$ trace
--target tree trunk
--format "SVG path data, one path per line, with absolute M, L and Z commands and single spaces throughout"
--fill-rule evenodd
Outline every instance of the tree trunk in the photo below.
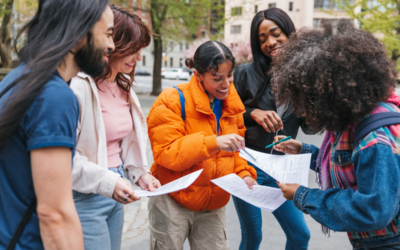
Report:
M 400 54 L 398 50 L 399 49 L 396 49 L 392 51 L 391 61 L 392 60 L 396 65 L 397 60 L 400 58 Z
M 0 55 L 1 63 L 3 68 L 11 68 L 12 64 L 11 47 L 12 37 L 11 33 L 12 31 L 12 11 L 14 0 L 9 0 L 6 5 L 5 10 L 5 14 L 3 17 L 2 23 L 0 29 Z
M 162 80 L 161 76 L 162 60 L 162 40 L 161 35 L 155 36 L 153 34 L 154 44 L 154 56 L 153 77 L 153 89 L 151 95 L 153 95 L 157 96 L 161 93 L 162 89 Z

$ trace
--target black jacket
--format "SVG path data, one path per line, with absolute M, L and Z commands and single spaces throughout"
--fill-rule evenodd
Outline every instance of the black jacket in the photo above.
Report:
M 271 148 L 265 150 L 265 146 L 272 143 L 275 135 L 275 133 L 269 133 L 250 116 L 250 114 L 254 109 L 258 109 L 266 111 L 269 110 L 277 111 L 275 97 L 272 93 L 271 82 L 265 83 L 268 84 L 266 91 L 254 102 L 252 102 L 259 88 L 259 83 L 256 76 L 257 76 L 253 62 L 239 66 L 234 73 L 234 84 L 239 95 L 246 108 L 246 112 L 244 115 L 244 120 L 247 130 L 245 136 L 246 147 L 262 152 L 269 153 L 271 152 Z M 279 135 L 283 135 L 292 136 L 292 138 L 296 138 L 300 126 L 305 134 L 314 134 L 314 132 L 307 127 L 304 120 L 294 115 L 291 110 L 291 104 L 286 105 L 286 109 L 281 118 L 283 122 L 284 129 L 278 132 Z M 273 154 L 280 154 L 282 153 L 274 151 Z

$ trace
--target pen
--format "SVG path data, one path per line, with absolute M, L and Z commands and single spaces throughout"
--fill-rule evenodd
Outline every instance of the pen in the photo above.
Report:
M 245 153 L 255 162 L 257 162 L 257 160 L 248 152 L 244 149 L 240 149 Z
M 267 146 L 265 147 L 268 148 L 269 148 L 284 141 L 286 141 L 292 138 L 290 137 L 292 136 L 289 136 L 283 139 L 278 141 L 278 142 L 270 144 Z

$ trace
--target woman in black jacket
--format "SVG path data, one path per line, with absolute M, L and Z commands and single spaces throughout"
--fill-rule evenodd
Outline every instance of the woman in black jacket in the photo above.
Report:
M 303 119 L 297 118 L 291 111 L 291 103 L 277 104 L 271 88 L 270 78 L 267 74 L 274 56 L 279 52 L 282 43 L 286 42 L 291 33 L 295 33 L 295 27 L 289 16 L 279 8 L 271 8 L 266 10 L 258 12 L 253 19 L 251 27 L 251 45 L 254 62 L 239 66 L 234 73 L 234 84 L 240 97 L 246 108 L 244 119 L 247 130 L 245 137 L 246 146 L 254 150 L 265 153 L 282 154 L 278 151 L 271 152 L 271 149 L 265 149 L 265 146 L 273 142 L 275 135 L 280 134 L 296 137 L 300 126 L 306 134 L 312 133 L 307 127 Z M 287 236 L 286 250 L 299 249 L 307 249 L 310 233 L 303 215 L 294 205 L 292 201 L 287 201 L 273 213 Z M 261 210 L 233 196 L 233 198 L 240 222 L 242 233 L 242 239 L 239 250 L 251 250 L 258 249 L 262 239 L 262 225 Z M 278 188 L 275 180 L 257 167 L 253 166 L 257 172 L 257 184 Z

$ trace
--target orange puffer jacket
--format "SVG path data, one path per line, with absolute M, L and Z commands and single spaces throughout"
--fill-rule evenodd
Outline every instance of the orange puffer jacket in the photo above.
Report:
M 175 201 L 182 206 L 193 211 L 212 210 L 223 207 L 228 203 L 230 195 L 210 181 L 212 180 L 233 173 L 241 177 L 250 176 L 256 180 L 256 171 L 248 165 L 246 160 L 242 159 L 237 152 L 219 151 L 216 136 L 216 118 L 210 107 L 209 99 L 202 86 L 194 75 L 189 83 L 178 85 L 185 97 L 185 108 L 186 118 L 184 122 L 181 116 L 181 109 L 178 91 L 173 88 L 168 88 L 162 92 L 153 105 L 147 119 L 149 131 L 149 136 L 153 152 L 154 162 L 151 169 L 154 176 L 159 179 L 162 185 L 166 184 L 190 173 L 203 169 L 202 174 L 193 184 L 186 189 L 169 194 Z M 244 137 L 245 130 L 243 116 L 245 109 L 239 97 L 233 84 L 231 84 L 228 96 L 222 103 L 223 108 L 220 123 L 219 135 L 236 134 Z

